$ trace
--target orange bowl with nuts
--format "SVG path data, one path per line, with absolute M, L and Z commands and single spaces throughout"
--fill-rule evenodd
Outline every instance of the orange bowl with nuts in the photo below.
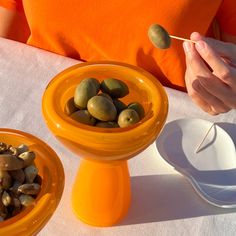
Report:
M 64 171 L 60 160 L 54 151 L 45 143 L 33 135 L 17 130 L 0 128 L 0 235 L 33 235 L 40 231 L 50 218 L 58 205 L 61 198 L 64 187 Z

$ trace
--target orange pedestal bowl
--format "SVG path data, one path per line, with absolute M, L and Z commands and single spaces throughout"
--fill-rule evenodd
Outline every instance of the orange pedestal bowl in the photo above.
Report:
M 0 222 L 0 235 L 19 236 L 25 236 L 36 235 L 44 226 L 48 221 L 53 214 L 58 205 L 62 195 L 64 187 L 64 172 L 63 167 L 60 160 L 56 154 L 49 146 L 39 139 L 34 136 L 24 132 L 17 130 L 2 128 L 0 128 L 0 141 L 11 145 L 16 147 L 22 144 L 24 144 L 28 146 L 30 150 L 34 151 L 36 155 L 35 164 L 39 170 L 39 174 L 42 179 L 41 190 L 37 196 L 33 204 L 29 206 L 19 214 L 4 221 Z
M 65 70 L 59 74 L 49 83 L 43 96 L 42 108 L 45 120 L 49 128 L 56 137 L 59 140 L 68 148 L 82 158 L 72 192 L 72 206 L 76 215 L 83 221 L 91 225 L 100 226 L 110 226 L 115 224 L 126 215 L 130 204 L 131 195 L 130 190 L 130 178 L 127 164 L 127 160 L 133 157 L 145 149 L 152 143 L 153 143 L 162 129 L 166 119 L 168 111 L 168 100 L 164 89 L 157 79 L 149 73 L 140 68 L 123 63 L 102 61 L 103 62 L 87 62 L 75 65 Z M 64 111 L 65 104 L 74 94 L 75 88 L 82 79 L 92 77 L 101 81 L 106 78 L 115 78 L 124 81 L 128 86 L 130 92 L 122 101 L 127 104 L 134 101 L 142 104 L 145 110 L 145 117 L 137 124 L 124 128 L 103 128 L 85 125 L 77 122 L 69 117 Z

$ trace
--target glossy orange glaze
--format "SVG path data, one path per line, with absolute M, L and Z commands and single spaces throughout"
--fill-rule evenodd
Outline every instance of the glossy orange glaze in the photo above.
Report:
M 168 109 L 168 100 L 164 89 L 157 79 L 149 73 L 137 67 L 122 63 L 104 61 L 106 62 L 87 62 L 76 65 L 69 68 L 59 74 L 49 83 L 43 96 L 42 108 L 45 120 L 49 128 L 52 132 L 64 145 L 83 159 L 80 166 L 75 182 L 72 194 L 72 204 L 76 215 L 83 221 L 89 224 L 99 226 L 109 226 L 118 222 L 127 213 L 130 202 L 130 179 L 127 164 L 127 159 L 131 158 L 142 151 L 155 141 L 163 126 L 166 120 Z M 129 86 L 129 94 L 121 100 L 127 104 L 134 101 L 142 103 L 145 110 L 145 116 L 138 124 L 124 128 L 102 128 L 85 125 L 77 122 L 64 113 L 64 108 L 67 101 L 73 96 L 76 85 L 83 79 L 89 77 L 93 77 L 101 81 L 106 78 L 114 77 L 123 81 Z
M 147 72 L 139 68 L 121 63 L 116 63 L 103 62 L 99 63 L 82 63 L 69 68 L 58 75 L 50 82 L 43 96 L 43 113 L 48 126 L 55 136 L 71 150 L 84 158 L 88 158 L 99 161 L 126 159 L 130 158 L 142 151 L 156 139 L 162 128 L 166 119 L 168 110 L 168 102 L 166 94 L 162 86 L 157 79 Z M 64 113 L 65 104 L 69 98 L 73 97 L 74 91 L 77 84 L 83 79 L 89 77 L 94 77 L 100 80 L 111 77 L 123 80 L 128 85 L 130 92 L 123 100 L 126 103 L 134 101 L 140 102 L 144 107 L 146 114 L 145 118 L 136 125 L 125 128 L 117 128 L 113 129 L 107 128 L 101 128 L 89 126 L 76 122 Z

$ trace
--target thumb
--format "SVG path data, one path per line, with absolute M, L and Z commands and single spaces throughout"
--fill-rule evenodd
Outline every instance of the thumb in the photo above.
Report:
M 190 37 L 191 40 L 197 41 L 202 40 L 206 42 L 211 48 L 221 56 L 230 60 L 235 61 L 236 59 L 236 47 L 234 44 L 220 41 L 209 37 L 205 37 L 196 32 L 193 32 Z

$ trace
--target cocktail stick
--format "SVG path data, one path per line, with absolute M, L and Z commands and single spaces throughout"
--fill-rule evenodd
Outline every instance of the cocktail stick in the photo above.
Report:
M 214 122 L 210 127 L 205 135 L 200 143 L 197 147 L 195 151 L 195 153 L 198 153 L 201 147 L 209 133 L 214 126 L 215 124 Z
M 175 36 L 173 35 L 169 35 L 170 37 L 176 39 L 184 41 L 188 41 L 194 43 L 196 43 L 196 41 L 184 38 Z

